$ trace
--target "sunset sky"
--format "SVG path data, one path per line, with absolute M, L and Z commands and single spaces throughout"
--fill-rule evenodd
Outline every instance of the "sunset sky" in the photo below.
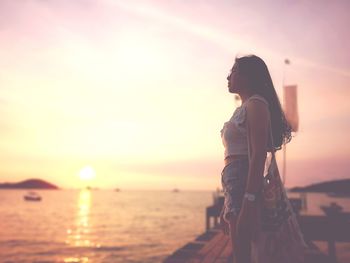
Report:
M 350 155 L 350 72 L 349 1 L 305 1 L 258 1 L 198 0 L 191 1 L 129 0 L 32 0 L 1 0 L 0 7 L 0 182 L 14 182 L 30 178 L 41 178 L 64 188 L 80 187 L 87 184 L 103 188 L 142 189 L 168 189 L 215 190 L 220 184 L 220 174 L 223 167 L 223 147 L 220 136 L 223 123 L 229 119 L 238 103 L 228 91 L 226 78 L 236 55 L 255 54 L 263 58 L 269 67 L 277 92 L 282 100 L 282 78 L 285 70 L 285 84 L 297 84 L 300 121 L 299 130 L 287 147 L 287 174 L 286 187 L 301 186 L 316 182 L 350 177 L 349 159 Z M 91 182 L 82 181 L 82 171 L 94 172 Z M 278 159 L 282 170 L 282 151 L 278 151 Z M 284 58 L 290 59 L 291 64 L 284 67 Z

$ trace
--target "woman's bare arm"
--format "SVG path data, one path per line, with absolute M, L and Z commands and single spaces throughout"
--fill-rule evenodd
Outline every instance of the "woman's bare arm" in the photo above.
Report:
M 268 107 L 264 102 L 257 100 L 250 100 L 247 104 L 247 114 L 246 118 L 247 132 L 247 136 L 249 151 L 249 167 L 248 178 L 246 187 L 246 191 L 250 193 L 260 193 L 263 185 L 263 176 L 266 157 L 266 153 L 268 141 L 269 123 L 269 111 Z

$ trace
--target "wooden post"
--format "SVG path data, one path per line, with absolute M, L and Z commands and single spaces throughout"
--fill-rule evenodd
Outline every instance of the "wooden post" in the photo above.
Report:
M 337 262 L 336 252 L 335 241 L 333 240 L 328 240 L 328 253 L 332 263 L 337 263 L 338 261 Z
M 209 210 L 208 212 L 209 208 L 208 206 L 206 209 L 206 230 L 207 232 L 210 228 L 210 219 Z
M 304 211 L 307 210 L 307 192 L 300 192 L 300 197 L 302 201 L 302 208 Z

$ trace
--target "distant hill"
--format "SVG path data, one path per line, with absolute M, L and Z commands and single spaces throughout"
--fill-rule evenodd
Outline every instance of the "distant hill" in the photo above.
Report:
M 0 183 L 0 189 L 59 189 L 59 187 L 55 185 L 40 179 L 29 179 L 24 181 L 16 183 Z
M 303 187 L 294 187 L 289 189 L 289 191 L 294 192 L 330 192 L 342 194 L 350 194 L 350 179 L 340 179 L 342 180 L 325 181 L 327 182 L 318 183 Z

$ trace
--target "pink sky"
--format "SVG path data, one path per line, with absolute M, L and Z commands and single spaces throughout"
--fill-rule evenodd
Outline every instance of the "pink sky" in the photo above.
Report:
M 1 119 L 0 159 L 3 164 L 0 170 L 0 181 L 16 181 L 34 177 L 45 179 L 64 187 L 79 187 L 87 183 L 105 188 L 152 189 L 170 189 L 176 186 L 183 189 L 212 190 L 220 186 L 220 173 L 223 166 L 223 149 L 219 131 L 235 109 L 234 96 L 227 92 L 226 76 L 237 54 L 253 53 L 262 57 L 268 65 L 278 94 L 282 97 L 283 60 L 288 57 L 292 64 L 285 69 L 285 84 L 298 84 L 300 129 L 287 147 L 287 187 L 300 186 L 331 179 L 349 178 L 349 157 L 350 109 L 349 98 L 350 62 L 348 28 L 350 23 L 347 12 L 350 4 L 346 1 L 318 1 L 317 5 L 306 1 L 264 1 L 252 3 L 231 1 L 119 1 L 115 0 L 63 1 L 27 1 L 17 2 L 8 0 L 0 2 L 0 83 L 1 87 L 0 104 Z M 90 182 L 82 182 L 79 175 L 85 166 L 92 166 L 97 176 Z

